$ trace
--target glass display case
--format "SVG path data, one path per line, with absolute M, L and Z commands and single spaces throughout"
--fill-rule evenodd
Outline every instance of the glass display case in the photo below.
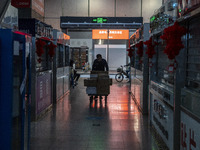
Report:
M 64 67 L 64 49 L 63 45 L 59 44 L 58 43 L 56 52 L 57 54 L 56 53 L 57 59 L 56 57 L 57 63 L 56 62 L 57 66 L 58 67 Z
M 200 32 L 199 28 L 200 24 L 200 17 L 199 17 L 190 21 L 189 24 L 188 47 L 187 58 L 187 62 L 186 79 L 186 86 L 197 92 L 200 92 L 200 56 L 200 50 L 199 48 L 200 44 L 199 39 L 200 41 Z
M 173 61 L 170 60 L 164 52 L 164 51 L 166 44 L 163 40 L 160 39 L 160 33 L 159 35 L 155 36 L 155 38 L 158 43 L 159 44 L 155 47 L 156 53 L 156 65 L 155 63 L 156 69 L 156 75 L 155 73 L 156 78 L 156 82 L 164 84 L 168 86 L 173 87 L 174 83 L 174 73 L 169 72 L 168 67 Z

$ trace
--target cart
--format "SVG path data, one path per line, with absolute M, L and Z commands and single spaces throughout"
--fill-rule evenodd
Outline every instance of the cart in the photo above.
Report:
M 91 105 L 93 102 L 93 100 L 97 101 L 99 97 L 100 103 L 102 101 L 103 97 L 101 96 L 105 96 L 105 105 L 107 105 L 107 96 L 109 95 L 99 95 L 97 94 L 93 95 L 89 94 L 87 95 L 91 98 L 89 98 L 90 102 Z
M 86 91 L 86 92 L 90 98 L 89 97 L 90 103 L 91 105 L 93 102 L 93 100 L 97 101 L 99 97 L 100 103 L 103 98 L 104 95 L 105 97 L 105 105 L 107 105 L 107 97 L 110 93 L 110 87 L 112 84 L 112 79 L 110 79 L 107 71 L 91 71 L 90 78 L 84 80 L 84 86 L 87 86 Z

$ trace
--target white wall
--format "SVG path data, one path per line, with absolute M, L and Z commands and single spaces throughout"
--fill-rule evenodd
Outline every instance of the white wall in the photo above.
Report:
M 51 24 L 54 28 L 59 29 L 60 29 L 60 16 L 94 16 L 111 17 L 115 17 L 115 11 L 116 13 L 116 17 L 141 17 L 141 12 L 144 19 L 144 23 L 148 23 L 149 21 L 150 16 L 152 16 L 155 10 L 161 7 L 162 3 L 162 0 L 142 0 L 142 13 L 141 10 L 141 0 L 116 0 L 116 11 L 115 8 L 115 0 L 90 0 L 90 7 L 88 10 L 88 0 L 45 0 L 45 21 L 49 24 Z

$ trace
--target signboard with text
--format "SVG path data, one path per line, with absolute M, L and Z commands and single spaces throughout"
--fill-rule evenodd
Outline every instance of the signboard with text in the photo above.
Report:
M 51 73 L 47 73 L 44 75 L 38 76 L 37 79 L 37 87 L 36 104 L 36 110 L 37 114 L 38 114 L 47 108 L 52 104 L 51 89 Z
M 119 39 L 124 40 L 122 39 L 128 40 L 129 38 L 129 30 L 109 30 L 109 35 L 108 34 L 108 30 L 92 30 L 92 39 L 108 39 L 108 35 L 109 37 L 109 39 L 114 39 L 121 40 Z
M 200 150 L 200 123 L 195 120 L 189 116 L 185 113 L 181 111 L 181 138 L 180 138 L 181 140 L 180 145 L 181 143 L 180 148 L 182 150 Z
M 173 110 L 166 105 L 159 97 L 152 93 L 151 106 L 152 113 L 151 118 L 152 123 L 156 130 L 162 138 L 163 140 L 170 150 L 173 149 Z

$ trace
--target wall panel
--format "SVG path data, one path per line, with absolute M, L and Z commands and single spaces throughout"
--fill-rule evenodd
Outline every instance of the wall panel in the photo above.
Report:
M 116 0 L 116 17 L 140 17 L 141 15 L 141 0 Z
M 63 0 L 62 4 L 63 10 L 63 16 L 88 16 L 88 0 Z
M 114 1 L 116 0 L 90 0 L 91 4 L 90 2 L 90 16 L 102 16 L 113 17 L 114 15 Z

